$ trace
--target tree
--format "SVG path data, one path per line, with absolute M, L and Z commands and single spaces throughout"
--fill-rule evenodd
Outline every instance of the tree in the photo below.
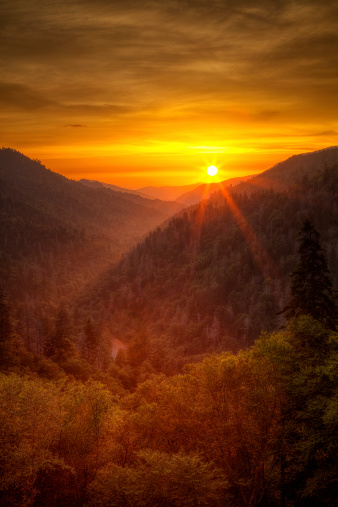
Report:
M 91 320 L 88 318 L 84 330 L 84 349 L 85 356 L 89 363 L 97 366 L 98 358 L 99 345 L 99 341 L 98 336 Z
M 287 319 L 301 315 L 309 315 L 320 322 L 326 327 L 332 330 L 336 330 L 337 309 L 332 285 L 330 277 L 330 273 L 327 262 L 320 244 L 319 234 L 311 223 L 307 220 L 304 224 L 300 232 L 300 244 L 298 252 L 300 257 L 299 265 L 296 270 L 292 273 L 291 292 L 291 299 L 288 305 L 281 313 L 285 312 Z
M 276 403 L 280 406 L 277 428 L 277 438 L 273 447 L 274 455 L 271 474 L 270 493 L 277 498 L 279 489 L 280 505 L 315 506 L 330 506 L 336 504 L 338 482 L 337 435 L 338 426 L 337 422 L 338 408 L 337 383 L 338 335 L 309 316 L 303 315 L 290 320 L 282 331 L 269 335 L 265 333 L 256 342 L 253 348 L 254 356 L 267 365 L 271 365 L 271 386 L 274 390 Z
M 49 339 L 45 345 L 45 355 L 51 358 L 57 362 L 57 363 L 61 363 L 74 356 L 75 354 L 75 348 L 69 337 L 70 332 L 70 328 L 69 319 L 67 312 L 62 308 L 58 312 L 55 323 L 55 332 L 51 335 Z
M 33 380 L 13 374 L 8 375 L 0 374 L 0 483 L 0 505 L 18 505 L 33 506 L 36 494 L 38 493 L 37 482 L 44 473 L 52 472 L 57 469 L 66 471 L 67 465 L 52 452 L 52 447 L 57 445 L 62 421 L 64 417 L 64 411 L 62 405 L 62 391 L 57 385 L 45 382 L 39 378 Z
M 4 290 L 0 287 L 0 370 L 5 369 L 9 366 L 15 364 L 17 361 L 17 355 L 15 350 L 13 328 L 6 294 Z
M 187 455 L 182 453 L 169 454 L 157 451 L 143 450 L 138 453 L 138 459 L 133 467 L 120 467 L 111 463 L 99 472 L 96 480 L 92 483 L 90 491 L 91 495 L 89 505 L 118 506 L 118 507 L 131 505 L 159 507 L 180 506 L 216 506 L 223 505 L 222 498 L 227 487 L 227 483 L 222 474 L 212 463 L 206 463 L 196 454 Z

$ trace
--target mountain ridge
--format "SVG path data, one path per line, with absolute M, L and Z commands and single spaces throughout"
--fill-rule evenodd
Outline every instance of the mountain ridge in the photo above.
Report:
M 335 246 L 338 241 L 338 163 L 327 168 L 325 161 L 314 170 L 310 156 L 310 176 L 288 186 L 288 190 L 254 187 L 250 193 L 238 192 L 240 185 L 232 189 L 230 196 L 217 191 L 208 199 L 181 212 L 163 227 L 159 227 L 123 257 L 119 264 L 107 269 L 88 292 L 96 296 L 88 300 L 83 293 L 77 303 L 84 309 L 91 308 L 93 320 L 101 322 L 100 308 L 104 307 L 105 324 L 116 339 L 133 344 L 141 329 L 153 348 L 161 348 L 167 368 L 180 368 L 180 364 L 200 359 L 202 354 L 224 350 L 236 350 L 248 346 L 258 337 L 261 330 L 272 331 L 283 324 L 283 317 L 276 314 L 288 300 L 289 275 L 296 268 L 298 232 L 306 219 L 311 220 L 322 235 L 322 245 L 327 255 L 334 282 L 338 286 L 338 250 Z
M 110 184 L 96 180 L 92 180 L 81 178 L 83 179 L 77 180 L 81 183 L 85 185 L 90 187 L 99 188 L 103 187 L 108 188 L 114 191 L 124 193 L 137 195 L 146 199 L 151 199 L 151 200 L 155 199 L 155 198 L 147 194 L 142 194 L 144 193 L 137 191 L 139 190 L 134 190 L 121 187 L 118 186 L 113 184 Z
M 137 195 L 125 194 L 106 188 L 91 188 L 46 168 L 38 161 L 32 160 L 16 150 L 2 148 L 0 152 L 0 251 L 1 260 L 0 281 L 14 301 L 36 298 L 39 291 L 44 294 L 49 286 L 49 295 L 45 298 L 51 301 L 68 295 L 79 289 L 82 283 L 100 272 L 109 263 L 118 259 L 122 253 L 151 230 L 183 207 L 177 203 L 146 199 Z M 53 277 L 49 277 L 49 272 L 53 272 Z M 36 282 L 30 283 L 33 278 Z
M 138 189 L 138 191 L 148 194 L 154 198 L 169 200 L 177 200 L 177 196 L 178 197 L 184 193 L 195 188 L 201 184 L 197 183 L 195 184 L 186 185 L 180 186 L 171 186 L 167 185 L 159 187 L 157 186 L 149 186 Z

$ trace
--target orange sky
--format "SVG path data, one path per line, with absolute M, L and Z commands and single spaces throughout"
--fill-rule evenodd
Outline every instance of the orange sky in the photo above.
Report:
M 338 5 L 336 1 L 230 0 L 113 0 L 56 0 L 52 3 L 33 0 L 1 0 L 0 53 L 2 71 L 0 78 L 0 137 L 2 146 L 14 148 L 33 158 L 38 158 L 49 168 L 74 179 L 91 178 L 131 188 L 149 185 L 180 185 L 205 180 L 206 167 L 211 164 L 218 166 L 221 179 L 259 172 L 294 154 L 337 145 L 338 117 Z

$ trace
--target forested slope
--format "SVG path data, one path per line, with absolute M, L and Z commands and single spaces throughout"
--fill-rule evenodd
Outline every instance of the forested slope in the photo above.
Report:
M 96 275 L 108 263 L 118 259 L 119 255 L 145 234 L 181 208 L 177 203 L 154 201 L 104 188 L 90 188 L 48 170 L 37 161 L 31 160 L 20 153 L 10 149 L 1 149 L 0 154 L 0 235 L 1 239 L 0 250 L 1 261 L 0 276 L 0 283 L 8 292 L 12 301 L 39 300 L 42 306 L 64 296 L 68 296 L 82 285 L 86 279 Z
M 149 234 L 114 267 L 110 267 L 77 298 L 56 297 L 57 309 L 45 306 L 53 280 L 59 292 L 62 278 L 55 269 L 60 263 L 60 271 L 79 269 L 79 277 L 88 263 L 89 244 L 95 257 L 100 245 L 91 224 L 82 229 L 64 214 L 50 214 L 47 201 L 42 204 L 16 198 L 13 187 L 2 211 L 6 226 L 13 224 L 6 261 L 11 269 L 17 268 L 17 296 L 22 289 L 24 320 L 18 320 L 19 306 L 0 289 L 0 504 L 36 507 L 97 507 L 162 506 L 257 507 L 333 507 L 338 496 L 337 398 L 338 326 L 337 306 L 332 288 L 338 281 L 338 166 L 318 171 L 283 193 L 265 190 L 248 195 L 219 193 Z M 118 337 L 127 345 L 114 361 L 111 356 L 111 340 Z M 46 277 L 44 285 L 28 271 L 29 262 L 35 267 L 36 277 L 45 269 Z M 30 315 L 32 286 L 36 289 L 36 315 Z M 287 306 L 286 321 L 275 313 Z M 264 327 L 273 331 L 263 334 L 250 345 Z M 52 260 L 44 260 L 46 244 Z M 16 247 L 24 248 L 21 260 Z M 28 293 L 22 288 L 25 274 Z M 10 254 L 17 255 L 11 265 Z
M 196 204 L 202 200 L 210 197 L 214 192 L 219 190 L 225 187 L 234 187 L 243 182 L 251 179 L 253 176 L 245 176 L 243 177 L 236 177 L 232 178 L 216 183 L 202 184 L 195 188 L 177 197 L 176 201 L 185 205 L 186 206 L 190 206 Z
M 250 193 L 256 191 L 257 188 L 264 189 L 273 189 L 279 191 L 288 191 L 290 187 L 298 183 L 302 182 L 306 184 L 308 179 L 315 175 L 318 171 L 322 171 L 338 164 L 338 146 L 333 146 L 324 149 L 312 152 L 308 152 L 292 156 L 284 161 L 278 163 L 271 168 L 257 175 L 248 181 L 240 184 L 237 191 Z
M 146 336 L 155 347 L 159 345 L 168 354 L 170 363 L 180 363 L 207 352 L 241 348 L 254 342 L 262 330 L 274 330 L 283 323 L 283 317 L 275 314 L 284 307 L 289 294 L 289 276 L 297 262 L 298 233 L 304 221 L 309 218 L 319 231 L 333 277 L 333 283 L 338 284 L 338 168 L 334 167 L 319 173 L 284 193 L 262 190 L 250 195 L 236 194 L 227 198 L 220 193 L 171 221 L 166 228 L 156 230 L 124 257 L 120 263 L 105 272 L 97 283 L 87 287 L 78 304 L 80 314 L 88 312 L 97 323 L 104 322 L 114 336 L 124 341 L 133 343 L 141 335 Z

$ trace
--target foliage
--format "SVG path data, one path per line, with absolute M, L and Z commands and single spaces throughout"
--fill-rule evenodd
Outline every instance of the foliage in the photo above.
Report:
M 326 259 L 321 249 L 319 238 L 319 234 L 307 219 L 302 227 L 301 232 L 299 251 L 300 260 L 297 269 L 292 273 L 291 294 L 291 299 L 285 310 L 287 311 L 286 316 L 288 318 L 302 314 L 310 315 L 331 329 L 336 331 L 337 311 L 330 275 Z
M 90 505 L 129 506 L 135 505 L 161 507 L 168 506 L 214 506 L 221 505 L 221 499 L 226 483 L 219 472 L 210 464 L 205 463 L 196 455 L 187 455 L 180 453 L 171 455 L 161 452 L 146 450 L 138 453 L 138 459 L 134 468 L 128 467 L 124 468 L 113 465 L 101 470 L 91 487 L 91 500 Z
M 183 374 L 171 376 L 153 376 L 138 386 L 134 393 L 125 395 L 118 400 L 100 383 L 91 381 L 84 383 L 31 379 L 12 374 L 2 374 L 0 379 L 1 477 L 1 502 L 6 504 L 33 505 L 63 505 L 220 505 L 247 506 L 270 505 L 329 506 L 335 503 L 338 481 L 337 444 L 336 440 L 338 404 L 337 393 L 338 335 L 310 317 L 302 316 L 291 320 L 285 328 L 277 333 L 265 334 L 250 348 L 235 355 L 229 352 L 211 355 L 201 362 L 185 366 Z
M 274 381 L 281 403 L 281 416 L 278 431 L 278 438 L 275 450 L 280 469 L 279 486 L 281 493 L 282 503 L 286 499 L 299 505 L 308 505 L 310 501 L 315 505 L 333 505 L 337 491 L 338 479 L 338 465 L 336 449 L 335 424 L 327 414 L 335 411 L 337 378 L 333 371 L 337 363 L 338 335 L 324 327 L 317 321 L 307 316 L 302 316 L 297 319 L 291 319 L 285 330 L 271 336 L 264 335 L 255 346 L 254 353 L 271 361 L 273 367 Z
M 16 499 L 20 505 L 32 505 L 37 492 L 35 485 L 40 474 L 58 467 L 65 468 L 64 464 L 51 450 L 51 446 L 57 442 L 63 414 L 57 387 L 52 385 L 46 385 L 40 380 L 31 381 L 13 374 L 0 376 L 0 422 L 1 442 L 0 465 L 1 472 L 0 493 L 3 504 L 14 504 Z

